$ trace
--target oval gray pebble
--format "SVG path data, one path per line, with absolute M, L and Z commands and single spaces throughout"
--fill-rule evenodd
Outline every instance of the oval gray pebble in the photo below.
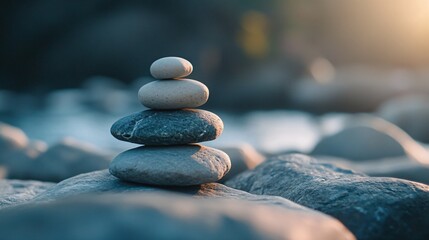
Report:
M 195 145 L 170 146 L 158 147 L 150 147 L 144 146 L 132 149 L 121 153 L 111 162 L 109 169 L 110 173 L 122 180 L 144 184 L 172 186 L 189 186 L 218 181 L 228 172 L 231 167 L 231 163 L 227 154 L 221 151 L 216 149 L 195 144 Z
M 171 109 L 194 108 L 201 106 L 207 102 L 209 95 L 209 90 L 203 83 L 189 79 L 183 79 L 181 80 L 160 80 L 151 82 L 141 87 L 138 93 L 138 97 L 141 104 L 149 108 L 156 109 Z
M 217 115 L 208 111 L 196 109 L 185 109 L 181 110 L 174 110 L 164 111 L 148 110 L 135 113 L 120 119 L 111 126 L 111 134 L 117 139 L 138 144 L 151 145 L 176 145 L 203 142 L 216 139 L 223 132 L 223 122 Z
M 185 59 L 178 57 L 165 57 L 159 59 L 152 63 L 150 67 L 150 71 L 152 76 L 157 79 L 173 79 L 178 78 L 185 77 L 191 74 L 193 70 L 193 67 L 191 63 Z

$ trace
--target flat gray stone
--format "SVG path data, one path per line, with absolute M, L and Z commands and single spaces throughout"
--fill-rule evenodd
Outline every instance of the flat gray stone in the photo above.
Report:
M 139 183 L 155 185 L 189 186 L 218 181 L 231 169 L 231 163 L 227 154 L 219 150 L 196 144 L 194 145 L 164 146 L 144 146 L 125 151 L 119 154 L 111 163 L 109 169 L 111 174 L 123 180 Z
M 343 169 L 331 164 L 319 162 L 305 155 L 293 154 L 274 157 L 257 166 L 254 170 L 245 172 L 225 183 L 228 186 L 254 194 L 280 196 L 313 209 L 323 212 L 337 218 L 355 234 L 358 239 L 429 239 L 429 214 L 429 185 L 393 178 L 370 177 L 347 169 Z
M 93 240 L 138 239 L 178 239 L 189 240 L 205 239 L 209 240 L 226 239 L 285 239 L 292 240 L 311 239 L 328 240 L 335 239 L 354 240 L 354 236 L 338 221 L 325 215 L 306 209 L 289 209 L 277 206 L 253 203 L 243 200 L 219 199 L 199 199 L 189 196 L 163 192 L 155 193 L 92 194 L 92 195 L 60 200 L 55 202 L 31 204 L 17 208 L 10 208 L 0 212 L 0 223 L 3 238 L 11 240 L 37 239 L 52 240 L 57 239 L 70 240 L 74 239 Z
M 111 128 L 111 134 L 116 138 L 120 140 L 139 144 L 150 145 L 176 145 L 203 142 L 216 139 L 223 132 L 223 122 L 218 116 L 213 113 L 204 110 L 192 109 L 187 109 L 183 110 L 162 111 L 148 110 L 132 114 L 121 119 L 114 123 Z

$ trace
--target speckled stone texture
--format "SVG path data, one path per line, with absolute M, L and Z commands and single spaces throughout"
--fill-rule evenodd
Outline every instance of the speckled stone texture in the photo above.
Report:
M 305 206 L 325 213 L 335 217 L 341 221 L 356 235 L 357 239 L 429 239 L 429 186 L 424 184 L 392 178 L 371 177 L 348 170 L 339 168 L 327 163 L 321 163 L 305 155 L 295 154 L 291 155 L 284 155 L 272 158 L 261 164 L 251 171 L 245 172 L 229 181 L 225 185 L 254 194 L 280 196 Z
M 193 70 L 193 66 L 188 60 L 178 57 L 165 57 L 159 59 L 152 63 L 150 67 L 150 71 L 152 76 L 157 79 L 173 79 L 178 78 L 185 77 L 191 74 Z
M 227 154 L 219 150 L 195 144 L 195 145 L 170 146 L 156 147 L 144 146 L 132 149 L 121 153 L 111 163 L 109 169 L 111 174 L 123 180 L 144 184 L 159 185 L 189 186 L 218 181 L 231 169 L 231 163 Z
M 55 185 L 54 183 L 34 181 L 16 180 L 0 180 L 0 209 L 6 207 L 13 206 L 24 203 L 30 200 L 36 196 L 36 195 L 41 193 L 45 191 L 49 188 Z
M 117 139 L 134 143 L 148 145 L 176 145 L 203 142 L 216 139 L 223 132 L 223 122 L 218 116 L 205 110 L 189 109 L 183 110 L 163 111 L 147 110 L 132 114 L 121 119 L 114 123 L 111 129 L 111 134 Z

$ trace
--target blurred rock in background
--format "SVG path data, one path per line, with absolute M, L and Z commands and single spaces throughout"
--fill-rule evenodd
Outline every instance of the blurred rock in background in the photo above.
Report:
M 429 17 L 427 4 L 422 1 L 392 1 L 385 0 L 374 2 L 370 0 L 332 1 L 243 1 L 204 1 L 188 0 L 178 3 L 174 1 L 143 1 L 129 0 L 117 2 L 108 0 L 68 1 L 60 0 L 4 1 L 0 3 L 0 90 L 0 100 L 9 102 L 14 95 L 13 91 L 26 92 L 36 99 L 32 104 L 38 106 L 40 99 L 54 89 L 85 87 L 91 94 L 90 104 L 95 103 L 109 112 L 129 103 L 124 87 L 143 76 L 149 76 L 148 67 L 153 60 L 163 56 L 174 55 L 183 56 L 198 66 L 192 78 L 200 79 L 213 91 L 208 106 L 234 111 L 246 111 L 256 109 L 295 108 L 320 113 L 328 111 L 372 111 L 389 98 L 406 93 L 429 93 L 429 85 L 425 81 L 429 76 L 428 66 L 429 60 L 429 35 L 425 24 Z M 0 112 L 8 111 L 8 104 L 0 103 Z M 93 80 L 93 76 L 107 76 L 102 80 Z M 384 9 L 382 15 L 377 9 Z
M 422 142 L 429 143 L 429 129 L 427 126 L 429 119 L 429 95 L 419 94 L 421 95 L 407 95 L 398 97 L 385 102 L 380 106 L 378 110 L 378 114 L 385 119 L 395 124 L 401 128 L 409 134 L 415 139 Z

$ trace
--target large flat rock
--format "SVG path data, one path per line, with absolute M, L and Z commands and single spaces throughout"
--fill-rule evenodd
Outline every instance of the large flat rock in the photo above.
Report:
M 320 240 L 341 239 L 355 239 L 353 235 L 336 220 L 311 211 L 301 210 L 292 210 L 277 206 L 262 205 L 241 200 L 213 199 L 199 199 L 188 196 L 169 193 L 133 193 L 117 194 L 94 194 L 47 203 L 31 204 L 17 208 L 10 208 L 0 212 L 0 226 L 3 238 L 11 240 L 37 239 L 52 240 L 61 239 L 65 240 L 80 239 L 86 240 L 143 239 L 243 239 L 280 239 L 297 240 L 316 239 Z
M 338 220 L 322 213 L 307 208 L 280 197 L 255 195 L 216 183 L 190 187 L 161 188 L 122 181 L 111 175 L 107 170 L 103 170 L 79 175 L 61 182 L 40 193 L 37 197 L 27 200 L 25 205 L 10 204 L 9 207 L 0 211 L 0 228 L 4 237 L 8 239 L 92 239 L 90 240 L 128 239 L 242 239 L 356 239 Z

